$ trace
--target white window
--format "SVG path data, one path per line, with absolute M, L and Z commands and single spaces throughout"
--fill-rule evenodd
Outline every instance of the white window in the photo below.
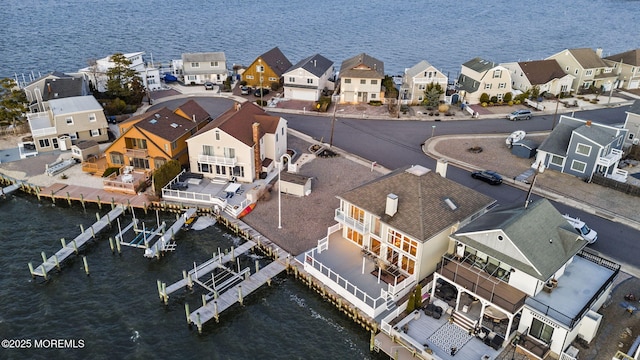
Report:
M 295 77 L 289 77 L 289 82 L 291 83 L 295 83 Z
M 220 139 L 220 134 L 219 130 L 216 130 L 215 133 L 215 138 L 218 142 Z
M 603 73 L 611 73 L 612 71 L 612 69 L 610 68 L 605 68 L 603 71 Z
M 260 65 L 257 65 L 256 68 L 256 72 L 261 73 L 265 72 L 264 71 L 264 66 Z
M 247 75 L 246 78 L 249 79 L 254 79 L 254 76 L 252 75 Z
M 576 148 L 576 153 L 581 155 L 588 156 L 590 155 L 591 147 L 591 146 L 585 144 L 579 143 Z
M 308 85 L 309 84 L 313 84 L 313 80 L 314 79 L 310 78 L 308 79 L 307 80 Z
M 498 70 L 494 70 L 493 77 L 494 78 L 500 78 L 501 76 L 501 70 L 497 69 Z
M 344 80 L 345 84 L 350 84 L 351 83 L 351 79 L 349 78 L 345 79 Z
M 535 318 L 534 317 L 531 325 L 531 329 L 529 333 L 532 337 L 539 339 L 546 343 L 550 343 L 553 335 L 554 329 L 553 327 Z
M 485 85 L 485 89 L 491 89 L 492 85 L 493 84 L 488 83 L 486 84 Z
M 70 117 L 66 117 L 65 120 L 67 125 L 73 125 L 73 117 L 69 116 Z
M 371 85 L 377 85 L 377 81 L 379 80 L 371 80 Z
M 278 81 L 278 79 L 274 77 L 269 77 L 268 80 L 272 82 Z
M 100 136 L 100 129 L 94 129 L 90 130 L 91 137 L 95 137 Z
M 203 155 L 209 156 L 213 156 L 214 154 L 214 147 L 210 145 L 203 145 Z
M 365 79 L 361 79 L 360 82 L 360 84 L 364 84 L 362 85 L 366 84 L 366 80 Z
M 584 173 L 586 168 L 586 163 L 581 161 L 575 160 L 573 160 L 571 165 L 571 169 L 577 172 Z
M 560 91 L 563 92 L 567 92 L 568 88 L 568 85 L 562 85 Z
M 556 155 L 552 155 L 550 160 L 551 164 L 557 165 L 558 166 L 562 166 L 564 162 L 564 158 Z
M 89 120 L 90 122 L 94 122 L 98 119 L 97 118 L 95 113 L 91 113 L 90 115 L 89 113 Z
M 424 90 L 426 89 L 426 85 L 424 84 L 419 84 L 418 87 L 419 90 Z
M 506 88 L 506 83 L 500 83 L 499 85 L 499 89 L 503 89 Z
M 590 69 L 585 71 L 585 76 L 592 76 L 593 74 L 593 70 Z
M 213 67 L 218 67 L 218 61 L 214 61 L 210 63 L 210 66 Z
M 195 81 L 197 80 L 197 76 L 195 75 L 188 75 L 187 78 L 187 80 L 191 81 Z
M 192 62 L 191 65 L 192 68 L 199 68 L 200 66 L 199 62 Z
M 371 94 L 371 99 L 375 99 L 376 98 L 376 94 L 374 93 Z

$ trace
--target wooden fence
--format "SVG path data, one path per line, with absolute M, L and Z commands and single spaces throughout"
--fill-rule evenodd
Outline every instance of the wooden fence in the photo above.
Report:
M 626 183 L 622 183 L 612 179 L 607 178 L 599 174 L 594 174 L 592 178 L 592 182 L 596 184 L 600 185 L 631 195 L 640 197 L 640 187 Z

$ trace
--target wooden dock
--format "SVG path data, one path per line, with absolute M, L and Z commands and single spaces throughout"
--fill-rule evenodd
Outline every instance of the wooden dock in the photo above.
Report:
M 188 218 L 192 216 L 197 212 L 197 208 L 188 208 L 185 213 L 178 217 L 173 225 L 159 238 L 157 242 L 145 250 L 144 256 L 148 258 L 160 257 L 160 254 L 167 251 L 171 251 L 175 249 L 175 243 L 172 242 L 172 240 L 176 234 L 180 231 Z
M 42 252 L 43 263 L 34 269 L 31 261 L 29 264 L 29 269 L 32 277 L 39 276 L 43 277 L 47 280 L 48 273 L 55 268 L 60 269 L 60 264 L 73 254 L 77 254 L 80 247 L 93 238 L 95 238 L 95 234 L 99 232 L 111 224 L 112 221 L 124 213 L 125 209 L 124 205 L 118 205 L 111 210 L 111 211 L 101 218 L 88 229 L 81 231 L 83 232 L 68 244 L 61 238 L 62 248 L 52 256 L 47 259 L 44 252 Z M 88 273 L 88 270 L 85 257 L 85 269 Z

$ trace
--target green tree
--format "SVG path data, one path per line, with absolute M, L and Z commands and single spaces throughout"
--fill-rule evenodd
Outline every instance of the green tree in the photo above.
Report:
M 530 98 L 533 99 L 537 99 L 540 95 L 540 89 L 538 85 L 534 85 L 530 90 Z
M 409 313 L 413 312 L 415 309 L 415 292 L 411 292 L 409 297 L 406 309 L 406 312 Z
M 431 107 L 433 108 L 439 106 L 440 97 L 444 92 L 441 85 L 437 83 L 432 82 L 426 86 L 424 93 L 425 97 L 424 96 L 423 104 L 427 107 Z
M 503 100 L 504 102 L 508 102 L 512 100 L 513 98 L 513 94 L 511 92 L 507 92 L 504 96 Z
M 490 101 L 490 97 L 489 94 L 485 93 L 482 93 L 480 97 L 480 103 L 488 103 Z
M 385 98 L 388 98 L 397 99 L 399 94 L 392 77 L 388 75 L 385 75 L 385 77 L 382 82 L 382 86 L 384 87 L 385 91 Z
M 13 125 L 15 132 L 18 123 L 24 121 L 25 115 L 24 115 L 27 111 L 27 100 L 25 92 L 19 89 L 15 81 L 9 78 L 0 79 L 0 126 L 6 126 Z
M 421 284 L 417 284 L 415 290 L 415 308 L 418 309 L 422 308 L 422 286 Z
M 111 56 L 111 60 L 114 64 L 114 66 L 107 70 L 107 94 L 111 97 L 124 99 L 129 104 L 134 105 L 138 105 L 141 101 L 144 95 L 144 87 L 141 80 L 134 70 L 130 68 L 131 62 L 121 53 L 117 53 Z

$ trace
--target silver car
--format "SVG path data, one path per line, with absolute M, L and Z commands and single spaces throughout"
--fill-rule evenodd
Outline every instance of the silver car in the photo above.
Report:
M 532 114 L 531 110 L 527 109 L 519 109 L 521 110 L 516 110 L 509 114 L 507 116 L 508 119 L 513 121 L 525 119 L 527 120 L 531 119 L 532 115 Z

